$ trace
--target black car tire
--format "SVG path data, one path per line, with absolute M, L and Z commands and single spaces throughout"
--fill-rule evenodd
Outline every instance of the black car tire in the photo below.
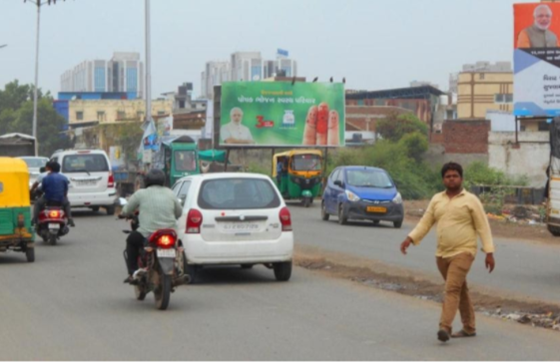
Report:
M 289 262 L 284 262 L 274 263 L 273 266 L 274 274 L 277 281 L 287 281 L 290 279 L 292 271 L 292 263 L 291 261 Z
M 401 228 L 402 226 L 403 220 L 398 220 L 400 221 L 395 221 L 393 224 L 395 228 Z
M 324 200 L 321 204 L 321 216 L 322 220 L 327 221 L 328 221 L 330 216 L 327 212 L 326 210 L 326 206 L 324 202 Z
M 91 207 L 91 210 L 94 212 L 98 212 L 100 209 L 100 207 L 98 206 L 95 206 Z
M 338 223 L 341 225 L 346 225 L 348 221 L 348 217 L 345 215 L 343 203 L 339 205 L 338 218 Z
M 372 220 L 373 224 L 373 225 L 378 226 L 380 224 L 380 220 Z
M 115 211 L 115 207 L 113 206 L 105 206 L 106 211 L 107 215 L 111 216 L 114 215 Z

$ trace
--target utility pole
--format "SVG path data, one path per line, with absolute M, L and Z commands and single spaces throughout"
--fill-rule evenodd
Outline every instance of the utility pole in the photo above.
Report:
M 146 95 L 145 93 L 146 101 L 146 109 L 145 113 L 146 117 L 146 121 L 151 123 L 152 119 L 151 94 L 151 59 L 150 36 L 150 0 L 145 0 L 145 43 L 146 75 Z
M 46 5 L 56 4 L 56 0 L 48 0 L 44 1 L 38 0 L 28 0 L 37 7 L 36 34 L 36 46 L 35 69 L 34 96 L 33 128 L 32 134 L 35 139 L 35 156 L 38 156 L 38 150 L 37 127 L 37 118 L 38 96 L 38 80 L 39 58 L 39 46 L 40 24 L 40 14 L 41 6 Z M 25 4 L 27 0 L 24 0 Z

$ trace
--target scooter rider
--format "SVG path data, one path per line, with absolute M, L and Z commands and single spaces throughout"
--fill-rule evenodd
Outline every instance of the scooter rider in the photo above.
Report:
M 177 229 L 177 224 L 176 220 L 182 215 L 182 207 L 173 193 L 170 188 L 164 187 L 165 181 L 165 174 L 160 170 L 154 169 L 149 171 L 145 177 L 145 182 L 146 188 L 136 191 L 130 198 L 120 214 L 121 218 L 132 215 L 137 209 L 139 212 L 139 226 L 137 230 L 131 232 L 126 240 L 127 266 L 129 276 L 123 281 L 126 283 L 135 283 L 133 275 L 138 268 L 138 258 L 140 250 L 144 247 L 148 237 L 156 231 L 160 229 L 168 228 Z
M 37 225 L 40 211 L 44 209 L 49 202 L 54 202 L 60 204 L 63 208 L 68 220 L 70 226 L 75 226 L 71 213 L 71 207 L 67 197 L 69 181 L 65 176 L 59 173 L 61 168 L 59 163 L 53 161 L 47 162 L 46 169 L 49 173 L 41 179 L 41 188 L 44 193 L 42 197 L 38 199 L 34 206 L 34 223 Z

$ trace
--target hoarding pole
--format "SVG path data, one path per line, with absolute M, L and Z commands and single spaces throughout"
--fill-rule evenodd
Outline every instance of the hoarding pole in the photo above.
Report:
M 519 143 L 518 138 L 518 118 L 516 115 L 515 120 L 515 144 L 517 145 Z
M 227 172 L 227 168 L 229 160 L 230 148 L 227 148 L 226 152 L 226 156 L 224 168 L 224 171 Z
M 271 158 L 271 165 L 272 163 L 271 170 L 271 175 L 275 174 L 274 173 L 274 171 L 276 166 L 274 160 L 275 162 L 274 158 L 275 150 L 273 147 L 271 150 L 272 151 Z
M 35 139 L 35 143 L 34 150 L 35 156 L 38 156 L 38 148 L 37 125 L 37 119 L 38 97 L 38 80 L 39 58 L 39 46 L 40 24 L 40 12 L 41 4 L 40 0 L 37 0 L 37 12 L 36 39 L 35 74 L 34 94 L 33 107 L 33 126 L 32 128 L 33 136 Z
M 146 117 L 146 121 L 152 122 L 151 107 L 151 50 L 150 27 L 150 0 L 145 0 L 145 50 L 146 72 L 145 76 L 146 88 L 146 109 L 145 113 Z

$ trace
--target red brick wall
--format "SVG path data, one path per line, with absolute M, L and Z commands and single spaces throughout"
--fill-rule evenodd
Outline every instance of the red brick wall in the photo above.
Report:
M 444 144 L 444 134 L 442 133 L 432 133 L 430 137 L 430 143 L 435 144 Z
M 474 153 L 477 154 L 488 154 L 488 137 L 490 129 L 490 122 L 486 120 L 451 120 L 443 122 L 443 132 L 445 152 L 447 154 L 453 153 L 466 154 Z

